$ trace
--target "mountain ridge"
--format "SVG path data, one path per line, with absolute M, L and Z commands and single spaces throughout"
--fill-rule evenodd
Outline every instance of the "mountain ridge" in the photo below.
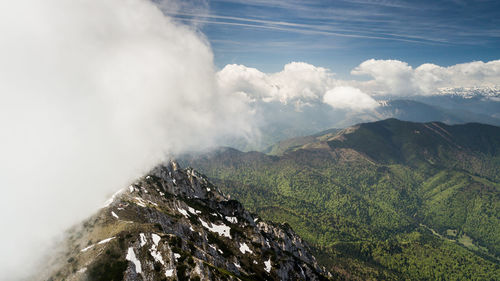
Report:
M 309 251 L 309 247 L 288 225 L 266 222 L 246 211 L 240 203 L 227 197 L 203 176 L 191 168 L 181 169 L 175 161 L 166 165 L 160 165 L 128 187 L 117 192 L 98 213 L 68 231 L 64 251 L 50 262 L 52 269 L 43 280 L 218 280 L 294 280 L 307 278 L 311 280 L 327 280 L 328 273 L 318 266 L 316 261 Z

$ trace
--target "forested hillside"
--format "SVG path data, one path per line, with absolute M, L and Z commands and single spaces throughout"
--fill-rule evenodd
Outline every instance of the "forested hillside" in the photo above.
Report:
M 390 119 L 384 121 L 362 124 L 340 131 L 330 131 L 301 139 L 281 143 L 269 149 L 275 156 L 254 152 L 244 153 L 227 147 L 204 155 L 184 156 L 183 161 L 201 171 L 218 183 L 224 191 L 243 203 L 245 207 L 268 219 L 289 223 L 297 233 L 314 246 L 318 259 L 340 278 L 351 279 L 374 279 L 455 280 L 459 279 L 500 280 L 500 128 L 488 125 L 472 124 L 450 126 L 440 123 L 413 123 Z

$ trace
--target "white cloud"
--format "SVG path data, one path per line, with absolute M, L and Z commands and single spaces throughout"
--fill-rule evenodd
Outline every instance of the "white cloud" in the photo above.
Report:
M 413 68 L 404 62 L 396 60 L 377 60 L 371 59 L 362 63 L 350 73 L 354 75 L 367 75 L 374 79 L 363 82 L 357 82 L 356 85 L 371 95 L 387 95 L 398 96 L 421 95 L 431 95 L 438 94 L 440 88 L 481 87 L 491 87 L 500 85 L 500 60 L 485 62 L 477 61 L 444 67 L 428 63 Z
M 379 105 L 378 102 L 368 95 L 360 90 L 359 89 L 347 86 L 339 86 L 327 91 L 323 98 L 323 102 L 330 105 L 334 108 L 341 109 L 355 110 L 359 111 L 373 109 Z
M 2 254 L 0 258 L 0 271 L 7 280 L 19 280 L 27 273 L 53 236 L 60 233 L 71 224 L 95 211 L 109 195 L 161 160 L 165 154 L 212 145 L 220 137 L 228 135 L 249 135 L 253 130 L 251 110 L 240 96 L 218 93 L 213 62 L 213 54 L 205 39 L 195 30 L 171 21 L 151 1 L 137 0 L 45 0 L 0 1 L 0 128 L 1 147 L 0 174 L 3 201 L 0 207 Z
M 309 101 L 320 100 L 326 91 L 335 84 L 332 73 L 327 68 L 318 67 L 302 62 L 293 62 L 284 66 L 284 69 L 280 72 L 269 74 L 265 74 L 254 68 L 250 68 L 242 65 L 228 65 L 218 72 L 217 76 L 221 89 L 225 92 L 241 92 L 253 99 L 261 99 L 265 101 L 279 101 L 286 103 L 296 100 Z
M 370 59 L 362 63 L 357 67 L 351 71 L 351 74 L 356 75 L 367 75 L 374 78 L 362 84 L 369 93 L 374 94 L 382 93 L 387 94 L 394 94 L 398 93 L 409 94 L 414 90 L 409 82 L 412 78 L 412 68 L 407 63 L 395 60 L 378 60 Z
M 351 71 L 353 76 L 367 76 L 368 79 L 350 80 L 335 79 L 332 70 L 305 63 L 292 62 L 286 65 L 282 71 L 268 74 L 242 65 L 228 65 L 217 73 L 219 86 L 225 92 L 239 93 L 253 100 L 261 100 L 265 102 L 278 101 L 283 103 L 304 104 L 309 104 L 322 101 L 331 100 L 333 95 L 326 99 L 322 97 L 328 92 L 339 86 L 349 86 L 354 94 L 353 88 L 359 89 L 358 96 L 360 92 L 372 97 L 383 96 L 405 97 L 415 95 L 431 95 L 440 94 L 443 88 L 499 87 L 500 83 L 500 60 L 485 62 L 473 62 L 444 67 L 433 64 L 427 63 L 414 68 L 405 62 L 394 60 L 379 60 L 371 59 L 365 61 Z M 359 110 L 364 106 L 358 106 L 353 103 L 346 103 L 345 106 L 352 105 L 352 109 Z M 367 102 L 367 108 L 370 108 L 373 103 Z

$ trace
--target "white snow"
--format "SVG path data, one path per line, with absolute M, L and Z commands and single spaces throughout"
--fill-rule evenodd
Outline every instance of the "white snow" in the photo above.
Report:
M 254 218 L 254 222 L 257 222 L 259 218 L 257 217 L 258 218 Z
M 181 257 L 181 255 L 177 253 L 174 253 L 174 258 L 176 262 L 177 260 L 177 259 Z
M 248 252 L 252 254 L 253 254 L 253 252 L 248 246 L 246 243 L 242 243 L 241 245 L 240 243 L 240 247 L 239 249 L 244 255 L 247 251 Z
M 239 270 L 241 267 L 239 263 L 235 262 L 236 263 L 233 263 Z
M 187 211 L 183 209 L 179 208 L 177 208 L 178 211 L 187 218 L 189 217 L 189 215 Z
M 218 225 L 209 223 L 212 225 L 210 226 L 204 221 L 200 218 L 199 219 L 200 221 L 203 226 L 204 227 L 208 229 L 209 231 L 218 233 L 220 236 L 224 236 L 230 238 L 232 238 L 230 234 L 230 227 L 224 224 Z
M 99 245 L 107 243 L 116 237 L 112 237 L 110 238 L 109 238 L 102 240 L 101 241 L 97 243 Z
M 131 194 L 134 190 L 135 189 L 134 186 L 130 185 L 129 187 L 129 191 Z
M 201 211 L 199 211 L 193 208 L 188 206 L 188 211 L 194 215 L 201 214 Z
M 147 242 L 146 237 L 144 233 L 140 233 L 140 247 L 144 246 Z
M 133 198 L 137 200 L 136 204 L 142 207 L 146 207 L 146 206 L 145 202 L 146 203 L 142 198 L 138 197 L 135 197 Z
M 116 217 L 114 218 L 119 219 L 118 215 L 115 215 L 117 214 L 112 211 L 111 213 L 113 217 Z
M 175 185 L 176 183 L 176 179 L 174 177 L 173 182 Z
M 172 277 L 174 272 L 174 269 L 169 269 L 165 271 L 165 273 L 166 277 Z
M 226 220 L 234 224 L 237 224 L 238 223 L 238 219 L 236 217 L 232 217 L 226 216 L 226 218 L 225 216 Z
M 147 175 L 149 176 L 146 176 L 146 179 L 151 179 L 151 176 Z
M 152 236 L 153 244 L 150 250 L 150 253 L 153 258 L 157 261 L 164 265 L 164 262 L 162 257 L 160 253 L 158 252 L 157 247 L 159 242 L 161 238 L 159 235 L 153 233 Z
M 153 233 L 152 236 L 153 241 L 156 246 L 157 246 L 161 238 L 159 235 Z
M 92 245 L 91 245 L 81 250 L 81 252 L 85 252 L 90 249 L 94 247 L 96 245 L 94 244 Z
M 133 247 L 129 247 L 128 250 L 127 257 L 126 255 L 126 260 L 128 260 L 134 263 L 136 272 L 138 273 L 142 273 L 142 269 L 140 261 L 136 258 Z
M 266 272 L 270 273 L 271 269 L 271 260 L 269 257 L 269 260 L 264 262 L 265 266 L 265 268 L 264 268 Z
M 149 200 L 148 199 L 148 203 L 149 203 L 155 206 L 157 206 L 159 205 L 155 203 Z
M 84 273 L 87 269 L 87 267 L 84 267 L 80 269 L 76 272 L 79 273 Z
M 163 259 L 161 255 L 157 250 L 156 246 L 154 245 L 153 244 L 150 250 L 150 253 L 153 258 L 157 261 L 161 263 L 163 266 L 164 264 L 164 263 Z
M 166 194 L 160 191 L 159 193 L 162 197 L 163 196 Z
M 116 196 L 120 194 L 123 190 L 124 189 L 121 189 L 119 190 L 112 195 L 112 197 L 105 202 L 103 207 L 107 207 L 115 200 Z
M 254 265 L 255 264 L 257 264 L 259 263 L 255 260 L 253 260 Z
M 189 228 L 190 230 L 190 231 L 194 232 L 195 231 L 192 227 L 191 224 Z
M 209 193 L 211 190 L 208 186 L 206 189 Z

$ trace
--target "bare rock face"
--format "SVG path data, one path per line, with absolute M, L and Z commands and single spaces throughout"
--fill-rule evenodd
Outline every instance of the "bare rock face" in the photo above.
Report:
M 305 242 L 287 225 L 280 225 L 262 221 L 258 217 L 247 212 L 239 202 L 227 198 L 202 175 L 190 168 L 181 169 L 175 161 L 155 168 L 148 174 L 130 186 L 117 192 L 97 214 L 68 231 L 65 249 L 50 265 L 53 269 L 43 280 L 235 280 L 327 280 L 328 273 L 319 267 Z

